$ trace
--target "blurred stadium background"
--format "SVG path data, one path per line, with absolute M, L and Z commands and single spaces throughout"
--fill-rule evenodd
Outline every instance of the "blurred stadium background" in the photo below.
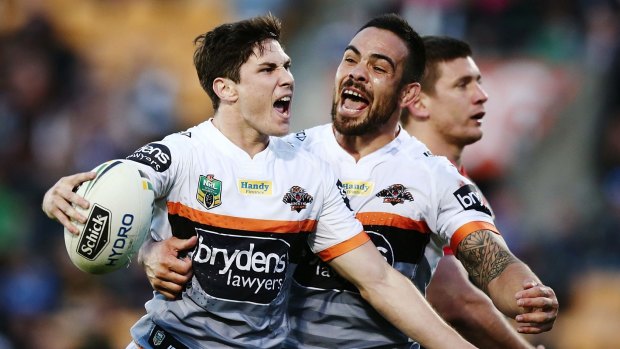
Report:
M 516 255 L 528 263 L 557 292 L 562 308 L 554 331 L 527 338 L 550 349 L 620 348 L 620 2 L 616 0 L 381 0 L 228 0 L 0 0 L 0 349 L 95 349 L 124 348 L 129 340 L 128 328 L 143 312 L 143 305 L 152 291 L 138 266 L 104 276 L 89 276 L 73 266 L 65 253 L 61 227 L 44 216 L 39 207 L 44 191 L 62 176 L 89 169 L 108 159 L 122 157 L 147 142 L 202 121 L 211 115 L 210 102 L 198 84 L 192 64 L 193 38 L 223 22 L 271 12 L 284 19 L 284 45 L 292 58 L 296 84 L 293 131 L 328 122 L 334 73 L 343 49 L 358 27 L 374 15 L 386 12 L 402 13 L 421 34 L 448 34 L 471 42 L 490 98 L 484 124 L 485 138 L 465 152 L 465 164 L 473 178 L 481 185 L 497 214 L 497 223 Z

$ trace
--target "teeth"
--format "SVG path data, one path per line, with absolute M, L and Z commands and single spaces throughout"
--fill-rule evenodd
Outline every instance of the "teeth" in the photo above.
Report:
M 344 89 L 343 94 L 348 95 L 350 95 L 358 98 L 362 98 L 361 94 L 358 93 L 354 91 L 349 90 L 345 90 Z
M 290 96 L 287 96 L 283 97 L 277 101 L 284 102 L 288 102 L 292 99 L 291 98 Z

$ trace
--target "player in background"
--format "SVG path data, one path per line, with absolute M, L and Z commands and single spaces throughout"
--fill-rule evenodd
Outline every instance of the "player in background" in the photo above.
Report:
M 426 52 L 426 63 L 425 70 L 421 83 L 422 89 L 418 99 L 405 110 L 401 116 L 401 123 L 408 133 L 424 143 L 434 155 L 446 156 L 458 169 L 460 173 L 467 176 L 461 162 L 461 156 L 465 147 L 480 140 L 482 136 L 481 124 L 485 111 L 484 105 L 489 97 L 481 85 L 482 75 L 472 56 L 472 50 L 468 44 L 458 39 L 440 36 L 427 36 L 423 38 Z M 444 319 L 454 326 L 464 337 L 481 348 L 534 348 L 512 326 L 486 295 L 469 281 L 467 272 L 454 255 L 450 247 L 446 246 L 435 271 L 426 292 L 426 297 Z M 431 252 L 439 250 L 435 247 Z
M 466 210 L 457 201 L 456 194 L 475 195 L 468 179 L 461 176 L 446 159 L 431 156 L 424 145 L 412 139 L 399 125 L 400 110 L 412 102 L 405 87 L 420 79 L 424 65 L 424 44 L 412 28 L 397 16 L 389 15 L 373 19 L 359 31 L 345 50 L 336 78 L 336 91 L 333 108 L 333 123 L 288 136 L 287 140 L 297 147 L 307 148 L 317 156 L 327 160 L 337 170 L 349 195 L 349 203 L 388 261 L 405 274 L 423 291 L 426 287 L 433 267 L 423 254 L 430 237 L 452 242 L 466 259 L 467 269 L 498 303 L 506 314 L 519 317 L 519 321 L 531 331 L 541 332 L 551 329 L 557 313 L 557 301 L 553 290 L 543 285 L 529 269 L 512 255 L 495 232 L 491 215 L 480 202 L 473 210 Z M 362 348 L 379 347 L 413 348 L 417 346 L 406 335 L 389 324 L 362 299 L 356 289 L 339 278 L 325 265 L 310 257 L 298 268 L 291 301 L 292 331 L 287 346 L 294 347 Z M 141 249 L 141 257 L 153 288 L 174 297 L 181 290 L 188 265 L 173 258 L 180 242 L 170 239 Z
M 131 329 L 134 341 L 127 348 L 211 348 L 216 347 L 279 348 L 288 332 L 287 305 L 294 266 L 306 246 L 358 288 L 365 299 L 387 319 L 410 336 L 433 348 L 473 348 L 435 313 L 417 289 L 404 277 L 386 263 L 348 207 L 339 181 L 329 166 L 316 157 L 277 138 L 288 133 L 294 82 L 290 69 L 290 60 L 279 44 L 280 21 L 269 15 L 219 26 L 198 38 L 194 59 L 200 82 L 213 102 L 215 115 L 201 124 L 140 148 L 127 158 L 150 177 L 156 197 L 151 235 L 154 240 L 177 238 L 196 246 L 189 256 L 192 266 L 191 286 L 177 298 L 171 301 L 158 292 L 145 306 L 147 313 Z M 89 203 L 71 191 L 74 187 L 93 177 L 94 173 L 83 173 L 61 178 L 44 196 L 42 207 L 44 212 L 75 233 L 71 219 L 84 223 L 86 219 L 73 208 L 71 203 L 87 209 Z M 413 84 L 401 87 L 408 100 L 412 100 L 419 87 Z

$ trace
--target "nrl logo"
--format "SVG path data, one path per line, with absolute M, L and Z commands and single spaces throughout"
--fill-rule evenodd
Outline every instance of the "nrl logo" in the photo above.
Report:
M 159 329 L 155 334 L 153 340 L 153 344 L 156 346 L 158 346 L 162 344 L 165 338 L 165 334 L 163 331 L 159 331 Z
M 290 188 L 289 192 L 285 194 L 283 198 L 283 202 L 291 205 L 291 211 L 296 210 L 294 211 L 300 212 L 301 210 L 306 208 L 308 204 L 313 202 L 313 197 L 309 194 L 302 188 L 298 186 L 294 186 Z
M 410 201 L 414 201 L 412 194 L 410 192 L 406 191 L 405 187 L 401 184 L 394 184 L 385 189 L 380 191 L 375 195 L 378 197 L 382 197 L 384 203 L 389 203 L 393 205 L 393 206 L 400 203 L 402 204 L 406 200 Z
M 218 206 L 222 203 L 221 197 L 222 191 L 222 181 L 215 179 L 213 174 L 209 174 L 205 176 L 200 174 L 196 197 L 197 201 L 204 207 L 207 209 L 211 209 Z

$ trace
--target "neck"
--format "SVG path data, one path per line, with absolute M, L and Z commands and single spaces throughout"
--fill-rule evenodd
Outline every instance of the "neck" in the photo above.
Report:
M 407 130 L 411 136 L 415 136 L 419 140 L 425 144 L 434 155 L 444 156 L 459 168 L 461 165 L 461 157 L 464 147 L 462 146 L 450 143 L 444 140 L 439 137 L 434 137 L 430 131 L 428 132 L 420 131 L 422 132 L 416 132 L 416 130 L 409 127 Z
M 252 158 L 257 154 L 265 149 L 269 142 L 269 136 L 261 133 L 246 123 L 244 119 L 240 116 L 231 114 L 227 115 L 219 109 L 213 117 L 212 122 L 215 127 L 226 137 L 233 143 L 246 152 Z
M 385 124 L 378 128 L 374 131 L 363 135 L 354 136 L 344 135 L 333 129 L 335 137 L 340 146 L 354 158 L 356 162 L 360 160 L 364 156 L 368 155 L 381 148 L 392 141 L 396 138 L 400 129 L 397 119 L 393 118 L 391 119 Z

